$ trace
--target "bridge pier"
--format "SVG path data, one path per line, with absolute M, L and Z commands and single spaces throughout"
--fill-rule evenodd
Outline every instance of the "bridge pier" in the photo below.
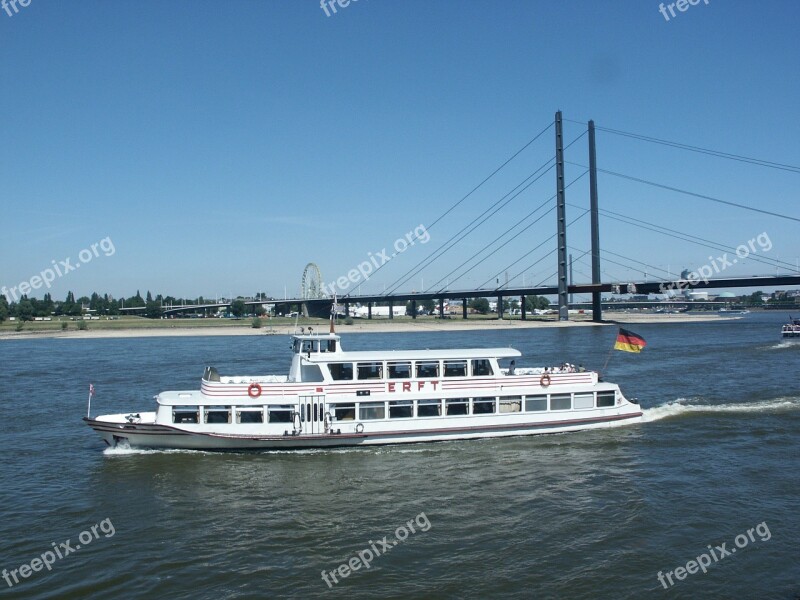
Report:
M 372 303 L 370 302 L 367 303 L 368 311 L 368 319 L 371 320 L 372 318 Z
M 565 186 L 564 165 L 563 146 L 562 113 L 558 110 L 555 117 L 556 143 L 557 215 L 557 255 L 558 277 L 558 300 L 559 320 L 564 321 L 569 320 L 567 284 L 567 253 L 565 199 Z
M 526 302 L 526 298 L 525 294 L 520 296 L 521 310 L 521 320 L 525 321 L 527 319 Z
M 417 318 L 417 302 L 414 298 L 410 301 L 411 303 L 411 315 L 414 320 Z
M 389 319 L 393 319 L 394 317 L 394 311 L 393 313 L 394 304 L 392 300 L 390 300 L 389 303 Z
M 439 301 L 439 315 L 440 319 L 444 319 L 444 298 L 440 298 Z
M 468 311 L 467 300 L 466 298 L 462 298 L 462 318 L 467 320 L 468 316 Z
M 592 273 L 592 284 L 600 286 L 601 280 L 599 233 L 599 223 L 596 161 L 595 130 L 594 121 L 590 120 L 588 124 L 589 156 L 590 184 L 590 201 L 591 235 Z M 592 291 L 592 321 L 597 322 L 602 322 L 601 291 Z
M 504 295 L 500 294 L 498 296 L 497 305 L 498 319 L 503 320 L 504 311 L 503 304 L 503 296 Z

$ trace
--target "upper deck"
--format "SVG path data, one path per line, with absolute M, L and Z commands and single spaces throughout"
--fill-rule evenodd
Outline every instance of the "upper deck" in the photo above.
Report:
M 306 360 L 316 362 L 362 361 L 437 360 L 452 359 L 457 360 L 497 358 L 496 359 L 521 357 L 521 352 L 512 348 L 433 349 L 415 350 L 351 351 L 343 351 L 340 336 L 336 334 L 294 334 L 292 338 L 292 348 L 293 354 L 302 356 Z

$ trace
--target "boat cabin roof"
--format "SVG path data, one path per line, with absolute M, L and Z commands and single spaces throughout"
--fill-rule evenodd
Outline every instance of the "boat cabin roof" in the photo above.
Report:
M 515 358 L 521 356 L 521 352 L 512 348 L 474 348 L 470 349 L 436 349 L 414 350 L 364 351 L 357 351 L 341 352 L 337 354 L 329 353 L 312 354 L 310 359 L 316 362 L 347 362 L 351 361 L 368 362 L 392 361 L 431 360 L 460 360 L 498 358 Z
M 351 361 L 374 362 L 386 360 L 391 361 L 430 360 L 459 360 L 497 358 L 514 358 L 522 356 L 518 350 L 511 348 L 436 349 L 415 350 L 351 351 L 342 350 L 340 336 L 334 333 L 292 334 L 292 348 L 294 353 L 305 355 L 304 358 L 317 362 L 344 362 Z

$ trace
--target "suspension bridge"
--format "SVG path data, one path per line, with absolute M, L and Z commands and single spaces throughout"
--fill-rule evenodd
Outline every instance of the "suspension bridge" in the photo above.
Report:
M 592 319 L 602 321 L 602 294 L 664 294 L 666 302 L 691 290 L 800 286 L 800 265 L 764 255 L 768 249 L 759 237 L 732 244 L 681 230 L 601 207 L 598 177 L 611 178 L 674 196 L 718 206 L 727 211 L 756 215 L 766 224 L 776 221 L 800 222 L 800 218 L 765 208 L 761 203 L 742 203 L 631 174 L 597 167 L 596 132 L 626 141 L 634 141 L 793 175 L 800 175 L 800 167 L 594 125 L 593 121 L 584 122 L 565 119 L 559 110 L 548 124 L 466 194 L 425 227 L 428 232 L 464 216 L 467 201 L 549 132 L 553 133 L 554 149 L 543 163 L 387 285 L 381 293 L 363 294 L 340 291 L 337 299 L 346 315 L 353 305 L 367 306 L 370 318 L 375 305 L 394 307 L 411 302 L 414 318 L 418 302 L 435 302 L 442 317 L 446 300 L 461 300 L 463 319 L 468 317 L 468 301 L 475 298 L 497 298 L 499 317 L 503 316 L 504 300 L 519 299 L 522 319 L 527 318 L 526 298 L 530 296 L 555 296 L 559 320 L 568 320 L 571 295 L 591 295 Z M 641 261 L 634 251 L 625 255 L 600 245 L 600 217 L 649 236 L 664 236 L 676 244 L 680 242 L 715 253 L 705 265 L 676 277 L 670 268 Z M 275 300 L 248 300 L 246 305 L 277 304 L 281 312 L 288 313 L 294 305 L 310 316 L 329 315 L 333 303 L 316 264 L 309 262 L 303 274 L 300 296 Z M 522 217 L 515 215 L 509 228 L 487 240 L 479 228 L 553 171 L 556 189 Z M 776 274 L 725 277 L 725 271 L 744 258 Z M 567 202 L 567 190 L 588 175 L 588 208 L 576 202 Z M 454 290 L 460 279 L 494 265 L 499 269 L 482 283 Z M 643 278 L 628 281 L 610 275 L 602 268 L 610 265 L 645 273 Z M 552 271 L 537 284 L 527 285 L 524 278 L 536 265 L 546 265 L 549 258 Z M 551 235 L 539 236 L 535 244 L 525 240 L 533 237 L 533 227 L 555 212 Z M 566 152 L 585 138 L 587 142 L 587 161 L 566 160 Z M 588 215 L 590 223 L 588 240 L 575 245 L 574 225 Z M 227 302 L 167 307 L 164 312 L 176 313 L 231 305 Z M 496 264 L 502 252 L 514 247 L 513 242 L 522 243 L 523 253 L 510 263 Z M 436 280 L 423 291 L 408 290 L 411 282 L 422 276 Z M 581 134 L 565 144 L 564 121 L 581 127 Z M 572 268 L 576 263 L 590 268 L 583 281 L 575 281 Z M 365 283 L 395 263 L 386 261 L 358 283 Z M 480 239 L 479 249 L 469 254 L 464 248 L 468 241 Z M 580 174 L 568 181 L 565 176 L 565 167 L 577 168 Z M 435 262 L 438 271 L 434 278 L 429 277 Z M 353 280 L 344 287 L 360 289 Z M 568 221 L 567 210 L 578 214 Z M 396 313 L 390 307 L 389 318 Z M 529 263 L 538 252 L 542 255 Z

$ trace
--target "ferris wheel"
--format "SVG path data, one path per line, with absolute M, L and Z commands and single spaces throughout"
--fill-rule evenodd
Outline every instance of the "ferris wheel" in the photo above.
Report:
M 322 286 L 322 279 L 320 269 L 314 262 L 307 264 L 303 272 L 301 287 L 301 297 L 304 299 L 317 299 L 325 297 Z

